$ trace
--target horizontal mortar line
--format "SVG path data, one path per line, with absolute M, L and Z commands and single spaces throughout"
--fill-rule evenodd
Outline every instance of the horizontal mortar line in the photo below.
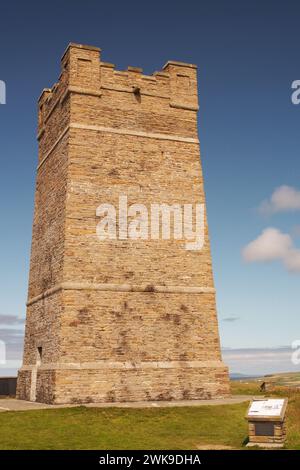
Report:
M 120 129 L 102 126 L 89 125 L 77 123 L 72 123 L 67 125 L 60 135 L 51 147 L 46 153 L 37 167 L 37 171 L 41 167 L 59 143 L 65 135 L 70 129 L 78 129 L 95 131 L 111 133 L 123 135 L 129 135 L 148 138 L 152 138 L 160 140 L 167 140 L 183 142 L 188 143 L 199 144 L 199 140 L 194 138 L 183 137 L 169 134 L 149 133 L 120 128 Z
M 44 119 L 44 126 L 49 119 L 56 108 L 58 104 L 62 104 L 71 93 L 78 94 L 100 97 L 102 96 L 102 89 L 113 91 L 131 93 L 133 92 L 134 86 L 130 87 L 126 87 L 109 85 L 102 85 L 100 89 L 88 88 L 84 88 L 76 86 L 68 86 L 63 93 L 58 96 L 52 107 Z M 157 94 L 149 91 L 145 91 L 142 87 L 141 93 L 142 95 L 149 96 L 162 99 L 169 100 L 170 102 L 170 107 L 193 111 L 199 111 L 199 106 L 185 103 L 179 103 L 172 101 L 170 101 L 173 98 L 169 95 Z M 156 78 L 145 76 L 140 77 L 145 80 L 151 80 L 156 82 Z M 45 127 L 43 127 L 38 134 L 38 141 L 44 133 Z
M 87 130 L 96 131 L 126 135 L 131 135 L 141 137 L 152 138 L 162 140 L 167 140 L 178 141 L 182 142 L 199 144 L 199 140 L 194 138 L 184 137 L 170 134 L 152 133 L 121 128 L 115 128 L 103 126 L 92 125 L 77 123 L 71 123 L 70 128 Z
M 69 86 L 64 93 L 61 98 L 61 102 L 63 102 L 70 93 L 80 94 L 93 96 L 97 97 L 101 97 L 102 93 L 101 90 L 90 88 L 85 88 L 74 86 Z
M 45 117 L 43 123 L 43 127 L 39 133 L 37 139 L 39 140 L 42 135 L 43 135 L 45 127 L 46 122 L 47 123 L 58 104 L 63 104 L 66 99 L 70 94 L 71 93 L 87 95 L 99 97 L 101 97 L 101 91 L 93 89 L 77 87 L 73 86 L 69 86 L 65 91 L 58 96 L 55 102 L 52 107 L 48 113 Z
M 42 364 L 37 367 L 36 364 L 32 365 L 23 365 L 20 371 L 33 370 L 53 370 L 58 369 L 62 370 L 73 369 L 77 370 L 88 369 L 122 369 L 126 370 L 135 369 L 151 369 L 156 368 L 160 369 L 183 368 L 219 368 L 224 369 L 224 365 L 221 361 L 215 360 L 207 361 L 145 361 L 139 362 L 127 361 L 121 362 L 106 360 L 101 361 L 76 363 L 70 362 L 72 363 L 46 363 Z
M 167 293 L 171 294 L 184 293 L 194 294 L 211 293 L 215 293 L 215 289 L 212 287 L 180 286 L 167 286 L 147 284 L 142 285 L 130 284 L 120 284 L 98 283 L 67 281 L 59 284 L 28 300 L 27 305 L 28 306 L 57 292 L 63 290 L 93 290 L 104 291 L 124 292 Z
M 68 124 L 64 129 L 60 135 L 51 147 L 46 153 L 45 155 L 37 167 L 37 170 L 42 166 L 49 156 L 53 151 L 59 143 L 63 138 L 68 131 L 69 131 L 70 127 Z
M 199 111 L 199 107 L 198 105 L 194 105 L 177 102 L 173 101 L 173 103 L 171 100 L 170 104 L 170 108 L 171 107 L 179 109 L 194 111 Z

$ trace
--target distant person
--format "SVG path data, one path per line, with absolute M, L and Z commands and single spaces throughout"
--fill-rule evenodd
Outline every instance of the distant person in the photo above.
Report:
M 265 392 L 266 390 L 266 383 L 264 380 L 260 386 L 260 392 Z

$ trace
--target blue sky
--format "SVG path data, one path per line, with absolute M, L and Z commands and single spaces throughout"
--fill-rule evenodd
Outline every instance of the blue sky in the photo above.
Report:
M 264 200 L 270 198 L 275 189 L 285 185 L 300 190 L 299 128 L 300 107 L 291 103 L 291 83 L 300 78 L 299 41 L 299 24 L 300 4 L 295 1 L 278 2 L 270 1 L 155 1 L 150 2 L 126 1 L 53 1 L 46 9 L 40 2 L 7 2 L 1 5 L 0 56 L 0 78 L 7 84 L 7 105 L 0 105 L 1 222 L 0 316 L 24 316 L 26 299 L 37 150 L 36 135 L 36 100 L 43 88 L 51 86 L 57 80 L 62 52 L 70 41 L 101 46 L 103 60 L 115 63 L 118 69 L 125 69 L 128 65 L 141 66 L 148 75 L 162 67 L 168 59 L 197 63 L 198 69 L 200 106 L 199 129 L 212 248 L 222 345 L 226 348 L 275 348 L 287 346 L 300 337 L 299 272 L 289 273 L 281 261 L 246 263 L 241 254 L 244 247 L 259 236 L 265 228 L 272 227 L 292 236 L 295 249 L 300 248 L 299 225 L 299 209 L 280 211 L 267 215 L 256 210 Z M 2 337 L 12 328 L 19 332 L 20 323 L 2 317 Z

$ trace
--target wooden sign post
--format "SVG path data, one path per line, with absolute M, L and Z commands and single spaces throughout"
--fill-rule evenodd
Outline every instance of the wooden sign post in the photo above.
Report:
M 249 406 L 246 416 L 248 422 L 249 432 L 249 441 L 247 446 L 274 447 L 283 447 L 286 436 L 285 414 L 288 401 L 285 397 L 284 399 L 254 399 Z

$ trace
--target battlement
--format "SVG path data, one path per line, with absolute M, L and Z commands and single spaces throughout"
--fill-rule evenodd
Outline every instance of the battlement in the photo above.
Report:
M 114 64 L 101 60 L 101 49 L 97 47 L 70 43 L 63 55 L 61 61 L 61 73 L 57 82 L 50 88 L 44 89 L 39 99 L 39 136 L 43 135 L 42 129 L 57 105 L 62 105 L 71 94 L 77 94 L 95 97 L 101 99 L 104 94 L 109 94 L 111 102 L 115 101 L 113 93 L 125 93 L 133 95 L 137 102 L 143 103 L 143 97 L 148 97 L 156 101 L 164 101 L 164 105 L 173 108 L 189 111 L 198 111 L 197 74 L 197 65 L 169 60 L 160 71 L 155 71 L 150 75 L 144 75 L 141 67 L 128 66 L 126 70 L 117 70 Z

